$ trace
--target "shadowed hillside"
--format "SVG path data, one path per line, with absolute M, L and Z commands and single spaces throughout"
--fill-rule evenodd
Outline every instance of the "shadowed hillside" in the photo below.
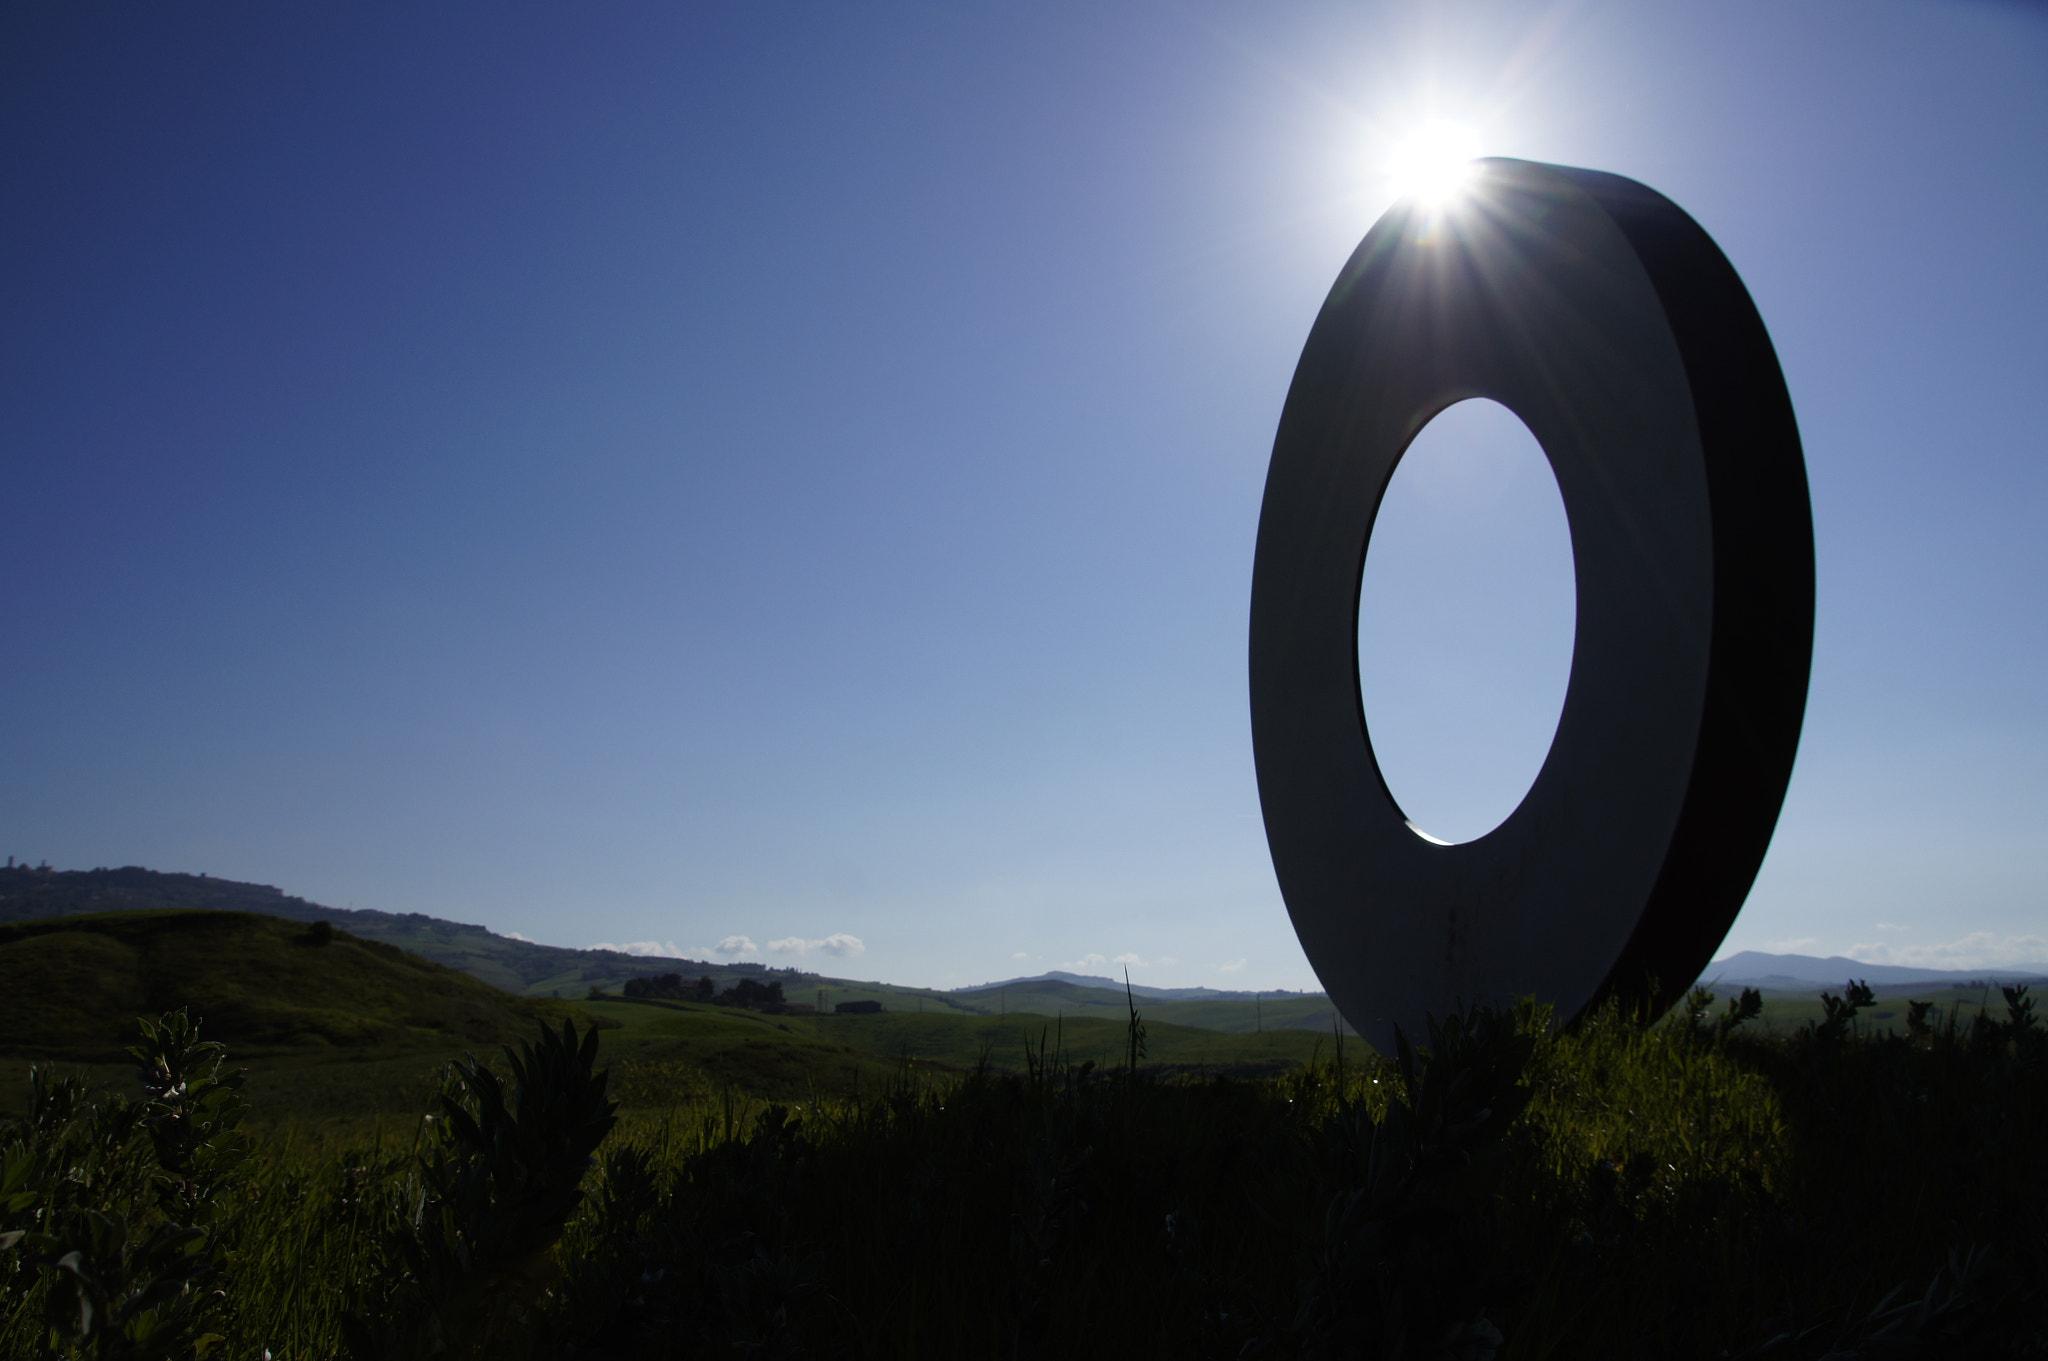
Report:
M 325 920 L 359 938 L 385 943 L 459 970 L 509 992 L 580 999 L 592 988 L 616 992 L 631 977 L 679 972 L 693 979 L 709 975 L 723 988 L 742 978 L 779 979 L 792 998 L 806 998 L 824 988 L 832 1001 L 878 1000 L 893 1009 L 977 1011 L 939 990 L 833 978 L 810 972 L 737 960 L 720 963 L 543 945 L 500 935 L 482 926 L 421 914 L 332 908 L 284 893 L 276 888 L 198 875 L 160 872 L 138 867 L 82 871 L 0 866 L 0 924 L 106 912 L 142 910 L 201 910 L 257 913 L 303 923 Z
M 0 869 L 0 924 L 83 914 L 150 909 L 206 910 L 256 913 L 307 923 L 323 919 L 363 939 L 382 941 L 461 970 L 510 992 L 580 994 L 591 986 L 614 988 L 650 964 L 712 972 L 722 977 L 761 976 L 770 970 L 760 964 L 704 964 L 694 961 L 646 960 L 620 952 L 553 947 L 497 935 L 481 925 L 455 922 L 423 914 L 333 908 L 284 893 L 277 888 L 199 875 L 160 872 L 138 867 L 69 871 L 14 866 Z
M 722 988 L 744 978 L 781 980 L 792 997 L 806 997 L 822 988 L 832 991 L 832 1001 L 872 999 L 894 1008 L 970 1010 L 939 990 L 839 979 L 799 970 L 741 961 L 712 962 L 550 946 L 499 935 L 482 926 L 421 914 L 332 908 L 284 893 L 274 887 L 135 867 L 73 871 L 0 866 L 0 924 L 106 912 L 144 910 L 200 910 L 257 913 L 303 923 L 325 920 L 359 938 L 381 942 L 462 971 L 506 991 L 534 996 L 582 997 L 592 988 L 616 992 L 632 977 L 680 972 L 692 979 L 710 975 Z
M 207 1033 L 251 1057 L 281 1050 L 380 1050 L 490 1045 L 571 1012 L 566 1003 L 515 997 L 454 969 L 342 931 L 252 913 L 225 911 L 137 911 L 61 917 L 0 926 L 0 1048 L 9 1054 L 116 1063 L 135 1034 L 135 1018 L 187 1006 L 204 1019 Z

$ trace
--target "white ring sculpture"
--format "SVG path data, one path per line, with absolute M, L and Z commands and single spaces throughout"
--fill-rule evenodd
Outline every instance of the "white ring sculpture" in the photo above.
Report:
M 1260 793 L 1276 876 L 1305 952 L 1337 1007 L 1366 1041 L 1390 1051 L 1395 1026 L 1419 1032 L 1426 1014 L 1534 994 L 1568 1020 L 1610 992 L 1660 1011 L 1699 975 L 1740 909 L 1770 840 L 1797 750 L 1810 666 L 1814 579 L 1811 519 L 1802 453 L 1790 400 L 1765 328 L 1735 271 L 1704 231 L 1671 202 L 1636 182 L 1600 173 L 1497 158 L 1477 163 L 1469 191 L 1444 209 L 1398 204 L 1373 227 L 1340 274 L 1309 335 L 1281 418 L 1261 509 L 1249 634 L 1251 716 Z M 1359 695 L 1357 609 L 1366 545 L 1386 485 L 1411 440 L 1444 407 L 1475 396 L 1496 400 L 1522 418 L 1551 460 L 1570 524 L 1577 585 L 1577 628 L 1567 693 L 1549 755 L 1523 801 L 1499 827 L 1473 842 L 1445 846 L 1414 831 L 1379 775 Z

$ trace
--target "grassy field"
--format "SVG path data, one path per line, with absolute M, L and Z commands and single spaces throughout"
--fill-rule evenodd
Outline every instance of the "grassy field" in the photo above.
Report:
M 134 1040 L 136 1018 L 184 1007 L 203 1020 L 208 1034 L 232 1045 L 250 1070 L 250 1089 L 267 1110 L 306 1116 L 418 1112 L 439 1068 L 467 1048 L 490 1048 L 503 1037 L 584 1013 L 570 1003 L 512 996 L 468 975 L 385 945 L 265 915 L 220 911 L 138 911 L 71 916 L 0 926 L 0 1091 L 0 1111 L 20 1112 L 27 1103 L 26 1061 L 40 1059 L 82 1065 L 95 1081 L 125 1082 L 134 1068 L 123 1052 Z
M 558 1002 L 515 997 L 456 970 L 385 945 L 264 915 L 201 911 L 141 911 L 65 917 L 0 926 L 0 1033 L 12 1053 L 91 1060 L 114 1059 L 132 1034 L 134 1017 L 188 1005 L 203 1008 L 210 1032 L 249 1055 L 426 1047 L 487 1040 L 542 1018 L 563 1019 L 573 1009 Z
M 190 909 L 72 915 L 0 925 L 0 1053 L 17 1058 L 58 1058 L 89 1063 L 96 1077 L 118 1081 L 134 1017 L 188 1005 L 246 1064 L 257 1105 L 281 1118 L 401 1114 L 414 1111 L 446 1062 L 541 1020 L 575 1015 L 620 1028 L 606 1046 L 630 1102 L 651 1107 L 729 1086 L 746 1096 L 783 1100 L 875 1090 L 899 1072 L 963 1073 L 979 1065 L 1022 1072 L 1028 1046 L 1054 1044 L 1077 1066 L 1122 1060 L 1129 1003 L 1123 992 L 1047 979 L 960 995 L 842 984 L 786 985 L 791 999 L 819 1005 L 827 1014 L 774 1016 L 713 1005 L 579 996 L 575 1002 L 511 996 L 462 971 L 374 942 L 263 914 Z M 1147 1031 L 1146 1063 L 1159 1072 L 1275 1076 L 1331 1051 L 1340 1030 L 1355 1054 L 1365 1052 L 1321 995 L 1262 1000 L 1138 1001 Z M 2002 1003 L 1985 989 L 1884 989 L 1856 1023 L 1872 1033 L 1902 1032 L 1909 1003 L 1926 1000 L 1963 1023 Z M 1759 1027 L 1789 1032 L 1822 1019 L 1819 989 L 1809 994 L 1765 994 Z M 26 1093 L 24 1069 L 0 1064 L 0 1111 L 21 1109 Z M 889 1008 L 878 1015 L 829 1015 L 832 1003 L 874 999 Z
M 1122 1060 L 1127 1025 L 1104 1017 L 976 1016 L 910 1012 L 860 1016 L 774 1017 L 716 1006 L 612 1000 L 579 1003 L 577 1012 L 618 1025 L 604 1032 L 604 1050 L 617 1096 L 630 1116 L 654 1116 L 730 1094 L 746 1102 L 801 1102 L 885 1091 L 912 1073 L 930 1081 L 957 1078 L 985 1062 L 999 1072 L 1024 1072 L 1032 1047 L 1060 1048 L 1074 1066 L 1113 1067 Z M 276 1052 L 246 1061 L 249 1101 L 264 1124 L 384 1118 L 398 1129 L 427 1108 L 446 1065 L 470 1051 L 495 1054 L 497 1040 L 522 1031 L 515 1027 L 475 1040 L 390 1050 Z M 1335 1057 L 1332 1035 L 1297 1029 L 1233 1035 L 1152 1020 L 1155 1014 L 1191 1004 L 1140 1006 L 1147 1033 L 1145 1070 L 1155 1076 L 1277 1077 Z M 1780 1008 L 1766 1002 L 1767 1027 L 1789 1034 L 1823 1015 L 1816 999 L 1788 998 Z M 27 1092 L 25 1063 L 0 1059 L 0 1113 L 23 1110 Z M 1897 1007 L 1893 1019 L 1858 1018 L 1869 1033 L 1903 1032 L 1904 1000 L 1880 997 L 1877 1015 Z M 132 1063 L 84 1065 L 94 1081 L 117 1087 L 130 1081 Z M 1346 1058 L 1357 1063 L 1373 1057 L 1361 1041 L 1345 1039 Z M 1979 995 L 1958 999 L 1965 1028 L 1978 1012 Z
M 607 999 L 581 1003 L 588 1012 L 620 1024 L 606 1034 L 606 1052 L 619 1067 L 629 1101 L 659 1104 L 660 1074 L 671 1074 L 681 1093 L 730 1085 L 749 1095 L 796 1101 L 808 1093 L 844 1095 L 881 1090 L 901 1073 L 960 1074 L 981 1066 L 1012 1072 L 1025 1071 L 1030 1047 L 1059 1048 L 1075 1065 L 1106 1067 L 1120 1060 L 1125 1051 L 1128 1017 L 989 1016 L 905 1011 L 861 1015 L 769 1016 L 706 1004 Z M 1293 1029 L 1238 1036 L 1150 1020 L 1154 1009 L 1140 1006 L 1147 1034 L 1145 1068 L 1158 1072 L 1274 1076 L 1333 1051 L 1333 1036 Z
M 1858 1025 L 1874 1034 L 1907 1034 L 1906 1018 L 1913 1002 L 1926 1002 L 1935 1007 L 1942 1018 L 1954 1013 L 1965 1028 L 1979 1015 L 1999 1016 L 2005 1008 L 1998 989 L 1990 987 L 1946 987 L 1921 985 L 1916 987 L 1880 986 L 1871 989 L 1878 1002 L 1874 1009 L 1858 1016 Z M 1820 996 L 1824 991 L 1839 995 L 1846 990 L 1847 980 L 1829 989 L 1763 992 L 1762 1027 L 1790 1031 L 1821 1021 L 1826 1013 Z
M 877 1091 L 902 1073 L 961 1074 L 981 1065 L 1023 1072 L 1029 1046 L 1058 1047 L 1076 1067 L 1122 1061 L 1129 1004 L 1123 992 L 1048 980 L 937 999 L 912 990 L 839 986 L 789 994 L 803 1001 L 878 1000 L 890 1009 L 876 1015 L 771 1015 L 705 1004 L 583 997 L 574 1002 L 513 997 L 457 970 L 339 931 L 317 946 L 311 924 L 217 909 L 76 915 L 0 925 L 0 1032 L 7 1057 L 85 1061 L 95 1080 L 122 1082 L 133 1017 L 188 1005 L 248 1068 L 250 1097 L 267 1119 L 406 1116 L 417 1112 L 446 1063 L 542 1020 L 573 1014 L 619 1028 L 606 1040 L 618 1091 L 633 1108 L 659 1109 L 730 1088 L 741 1096 L 785 1101 Z M 1138 1002 L 1147 1031 L 1146 1066 L 1159 1073 L 1275 1076 L 1333 1053 L 1338 1023 L 1325 997 L 1292 995 L 1256 1003 L 1225 999 Z M 1929 1000 L 1964 1023 L 2000 1001 L 1982 990 L 1922 989 L 1884 991 L 1857 1023 L 1872 1032 L 1902 1031 L 1909 1001 Z M 1808 995 L 1766 994 L 1760 1027 L 1790 1031 L 1822 1019 L 1818 990 Z M 27 1097 L 25 1066 L 0 1063 L 0 1111 L 20 1111 Z M 1352 1054 L 1366 1053 L 1343 1027 Z
M 17 1061 L 0 1063 L 0 1113 L 27 1109 L 26 1059 L 65 1059 L 101 1085 L 126 1082 L 135 1017 L 187 1006 L 247 1069 L 247 1094 L 262 1121 L 414 1117 L 424 1107 L 446 1065 L 471 1050 L 492 1051 L 500 1039 L 571 1015 L 608 1027 L 607 1052 L 618 1091 L 634 1109 L 661 1110 L 728 1089 L 744 1097 L 790 1101 L 881 1090 L 904 1074 L 953 1075 L 980 1065 L 1021 1072 L 1029 1045 L 1050 1043 L 1082 1064 L 1106 1065 L 1123 1054 L 1128 1008 L 1076 1004 L 1082 1016 L 988 1015 L 946 1007 L 913 1010 L 892 993 L 882 1014 L 773 1016 L 731 1007 L 612 998 L 571 1002 L 513 996 L 459 971 L 377 942 L 274 917 L 215 909 L 84 914 L 0 925 L 0 1057 Z M 1332 1035 L 1286 1030 L 1236 1035 L 1149 1019 L 1146 1065 L 1155 1071 L 1271 1075 L 1299 1066 L 1333 1043 Z

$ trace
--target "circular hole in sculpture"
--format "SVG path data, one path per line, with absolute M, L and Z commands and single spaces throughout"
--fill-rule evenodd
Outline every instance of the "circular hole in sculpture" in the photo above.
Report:
M 1491 400 L 1471 399 L 1446 408 L 1421 431 L 1396 466 L 1371 531 L 1360 590 L 1357 651 L 1360 695 L 1372 748 L 1389 792 L 1417 835 L 1445 844 L 1476 840 L 1504 822 L 1525 797 L 1549 755 L 1569 681 L 1576 617 L 1576 585 L 1569 527 L 1555 474 L 1534 435 L 1510 410 Z

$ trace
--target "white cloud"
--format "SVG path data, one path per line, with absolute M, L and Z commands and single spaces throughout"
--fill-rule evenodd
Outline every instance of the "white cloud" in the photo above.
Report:
M 1217 971 L 1225 973 L 1235 973 L 1243 971 L 1248 966 L 1248 958 L 1241 958 L 1234 962 L 1216 965 Z
M 537 943 L 533 939 L 515 931 L 509 931 L 502 933 L 504 937 L 526 943 Z
M 1902 932 L 1911 929 L 1904 925 L 1882 922 L 1876 924 L 1876 929 L 1880 931 L 1897 932 Z
M 730 935 L 722 939 L 707 952 L 724 955 L 754 954 L 759 952 L 759 947 L 746 935 Z
M 590 949 L 623 953 L 635 956 L 680 957 L 682 953 L 674 942 L 642 941 L 620 945 L 607 942 L 599 942 L 592 945 Z
M 1029 959 L 1028 953 L 1024 952 L 1015 952 L 1010 956 L 1013 961 L 1024 961 Z
M 1060 968 L 1070 971 L 1081 971 L 1089 969 L 1100 969 L 1108 964 L 1109 960 L 1099 953 L 1090 952 L 1081 956 L 1079 959 L 1062 964 Z
M 1127 952 L 1112 958 L 1110 963 L 1135 968 L 1145 968 L 1150 966 L 1134 952 Z
M 1177 965 L 1179 962 L 1177 958 L 1168 956 L 1170 957 L 1162 957 L 1157 963 L 1162 967 L 1171 967 Z
M 770 941 L 766 947 L 771 953 L 800 955 L 820 953 L 842 958 L 857 956 L 865 952 L 866 946 L 860 938 L 846 933 L 835 933 L 822 939 L 815 940 L 793 937 Z
M 2048 937 L 2035 935 L 2000 937 L 1990 932 L 1976 932 L 1954 941 L 1939 944 L 1898 946 L 1880 942 L 1854 945 L 1847 952 L 1849 957 L 1864 963 L 1955 970 L 2048 968 Z

